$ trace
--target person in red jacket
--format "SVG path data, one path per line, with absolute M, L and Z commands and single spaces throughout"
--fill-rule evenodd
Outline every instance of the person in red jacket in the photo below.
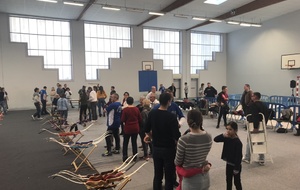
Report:
M 132 97 L 128 97 L 125 102 L 129 105 L 127 107 L 123 109 L 122 113 L 121 120 L 124 124 L 123 138 L 123 161 L 125 161 L 128 157 L 128 147 L 129 139 L 131 139 L 132 149 L 133 154 L 134 156 L 137 152 L 137 137 L 139 133 L 140 128 L 139 126 L 142 120 L 142 118 L 139 109 L 135 106 L 133 106 L 134 99 Z

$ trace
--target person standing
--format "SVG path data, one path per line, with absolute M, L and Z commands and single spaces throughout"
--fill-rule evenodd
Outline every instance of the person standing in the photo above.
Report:
M 176 88 L 173 82 L 172 85 L 167 89 L 171 90 L 171 91 L 173 94 L 173 98 L 176 97 Z
M 160 86 L 159 90 L 160 94 L 164 93 L 165 89 L 166 88 L 162 85 L 164 84 L 160 84 Z
M 55 99 L 56 92 L 54 87 L 52 87 L 49 95 L 50 95 L 50 101 L 53 102 L 54 97 Z
M 4 114 L 7 114 L 7 110 L 6 107 L 7 109 L 5 102 L 5 94 L 2 87 L 0 87 L 0 108 L 2 107 Z M 1 109 L 0 110 L 1 112 Z
M 251 103 L 251 97 L 253 93 L 254 92 L 250 89 L 250 85 L 249 84 L 245 84 L 244 87 L 244 91 L 241 98 L 240 103 L 241 103 L 244 114 L 245 115 L 249 114 L 248 113 L 248 109 Z
M 219 128 L 220 122 L 223 115 L 224 126 L 227 126 L 227 120 L 226 115 L 227 115 L 229 110 L 228 101 L 229 100 L 227 90 L 228 92 L 227 86 L 222 86 L 222 91 L 218 94 L 217 99 L 217 100 L 219 107 L 219 111 L 218 122 L 216 128 Z
M 259 122 L 262 121 L 262 118 L 260 114 L 261 112 L 264 116 L 265 120 L 265 124 L 267 123 L 268 113 L 268 109 L 265 104 L 261 101 L 260 102 L 261 94 L 258 92 L 254 92 L 252 95 L 251 99 L 253 103 L 251 103 L 248 109 L 248 114 L 251 114 L 251 116 L 253 124 L 254 129 L 250 132 L 253 133 L 259 133 Z M 243 162 L 248 163 L 250 163 L 250 147 L 249 142 L 247 139 L 246 153 L 243 159 Z M 265 155 L 263 154 L 259 154 L 259 159 L 258 163 L 261 165 L 264 165 L 265 161 Z M 259 142 L 258 145 L 260 144 Z
M 107 151 L 101 155 L 105 157 L 108 156 L 112 156 L 112 153 L 117 154 L 121 153 L 120 152 L 120 142 L 119 129 L 121 122 L 121 118 L 122 106 L 120 102 L 118 102 L 119 98 L 119 95 L 116 93 L 111 95 L 111 101 L 112 103 L 103 111 L 107 112 L 107 131 L 111 131 L 112 134 L 115 140 L 115 144 L 116 146 L 114 151 L 111 150 L 112 145 L 111 138 L 110 136 L 109 136 L 105 138 L 107 147 Z
M 165 190 L 173 190 L 174 179 L 175 167 L 174 161 L 176 152 L 176 143 L 180 136 L 177 119 L 175 115 L 167 111 L 168 107 L 172 100 L 172 95 L 168 93 L 164 93 L 159 96 L 160 105 L 158 109 L 151 110 L 148 116 L 148 119 L 145 130 L 146 134 L 144 140 L 147 144 L 152 141 L 153 145 L 154 176 L 153 183 L 153 190 L 162 190 L 162 181 L 164 175 L 165 177 Z
M 184 85 L 185 98 L 187 99 L 188 98 L 188 94 L 189 88 L 187 84 L 187 82 L 185 82 Z
M 205 97 L 204 92 L 204 83 L 201 83 L 201 85 L 199 89 L 199 98 L 204 98 Z
M 96 109 L 97 105 L 97 97 L 96 88 L 98 87 L 94 86 L 92 90 L 92 87 L 88 87 L 88 91 L 90 92 L 89 95 L 89 101 L 92 115 L 92 119 L 91 117 L 92 121 L 94 121 L 94 123 L 97 119 L 97 113 Z
M 74 108 L 74 107 L 71 100 L 72 92 L 71 92 L 69 87 L 66 87 L 65 95 L 67 100 L 68 100 L 68 101 L 72 108 Z
M 209 83 L 208 81 L 207 86 L 204 91 L 204 94 L 206 98 L 214 98 L 217 94 L 217 90 L 212 86 L 211 85 L 210 81 Z
M 188 134 L 181 136 L 178 142 L 175 162 L 178 174 L 180 175 L 179 168 L 188 171 L 192 171 L 189 169 L 199 170 L 194 175 L 186 177 L 187 176 L 183 176 L 182 183 L 180 184 L 182 190 L 208 190 L 210 186 L 210 180 L 209 175 L 207 171 L 207 165 L 210 165 L 206 160 L 208 154 L 211 148 L 212 144 L 212 139 L 211 135 L 206 132 L 203 128 L 203 118 L 201 112 L 198 110 L 190 110 L 187 115 L 187 122 L 189 126 L 190 131 Z
M 146 99 L 150 99 L 151 94 L 155 94 L 156 96 L 156 88 L 157 87 L 153 86 L 152 85 L 151 90 L 146 96 Z
M 41 115 L 41 104 L 42 104 L 40 100 L 39 88 L 35 88 L 34 90 L 33 97 L 33 101 L 36 108 L 36 113 L 33 113 L 35 114 L 31 116 L 34 121 L 36 118 L 36 116 L 38 120 L 44 119 L 40 117 Z
M 121 117 L 121 122 L 124 123 L 123 142 L 123 163 L 128 157 L 128 147 L 129 139 L 131 139 L 132 151 L 132 152 L 134 156 L 137 152 L 137 137 L 139 133 L 140 129 L 140 124 L 142 120 L 140 111 L 139 110 L 136 106 L 133 106 L 134 100 L 132 97 L 127 97 L 126 101 L 128 105 L 125 109 L 123 109 Z
M 216 142 L 224 142 L 223 147 L 221 159 L 222 159 L 227 162 L 226 163 L 226 174 L 227 190 L 231 190 L 232 188 L 232 178 L 234 178 L 234 184 L 237 190 L 242 190 L 241 177 L 241 173 L 242 165 L 241 167 L 242 153 L 242 143 L 239 138 L 237 134 L 238 128 L 238 126 L 236 122 L 230 121 L 226 127 L 226 132 L 215 137 L 214 140 Z
M 42 106 L 41 115 L 45 115 L 49 114 L 49 111 L 48 113 L 46 109 L 47 97 L 47 88 L 45 85 L 42 90 L 40 92 L 40 97 L 42 104 Z
M 103 86 L 99 86 L 99 88 L 97 92 L 98 105 L 98 109 L 99 117 L 102 117 L 102 110 L 100 109 L 104 109 L 105 104 L 106 104 L 105 100 L 107 97 L 106 93 L 103 88 Z M 105 117 L 105 113 L 103 113 L 103 117 Z
M 87 118 L 87 113 L 86 113 L 88 106 L 88 96 L 85 88 L 87 87 L 83 86 L 81 90 L 79 102 L 80 108 L 79 117 L 80 125 L 82 122 L 84 117 L 84 120 L 88 119 Z
M 61 94 L 60 97 L 57 102 L 57 110 L 60 114 L 63 119 L 63 123 L 64 125 L 68 125 L 67 121 L 68 115 L 68 110 L 69 104 L 67 99 L 66 98 L 65 94 Z

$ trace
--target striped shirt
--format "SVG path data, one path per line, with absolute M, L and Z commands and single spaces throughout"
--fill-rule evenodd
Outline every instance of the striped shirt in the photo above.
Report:
M 205 162 L 212 145 L 212 139 L 211 135 L 207 133 L 201 134 L 189 133 L 189 134 L 182 136 L 179 140 L 177 145 L 177 149 L 175 161 L 175 165 L 178 165 L 184 167 L 182 168 L 187 168 L 202 167 Z

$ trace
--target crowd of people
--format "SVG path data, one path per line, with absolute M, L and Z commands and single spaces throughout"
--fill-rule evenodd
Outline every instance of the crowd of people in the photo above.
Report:
M 242 190 L 241 175 L 241 162 L 250 163 L 249 153 L 249 145 L 247 144 L 246 154 L 244 158 L 242 156 L 242 144 L 237 134 L 238 128 L 237 123 L 232 121 L 228 123 L 225 116 L 228 112 L 228 91 L 227 86 L 222 86 L 222 91 L 218 94 L 216 89 L 208 83 L 206 89 L 202 83 L 199 92 L 199 96 L 202 97 L 212 98 L 216 97 L 220 109 L 217 126 L 219 129 L 221 118 L 223 118 L 226 131 L 213 139 L 209 133 L 204 130 L 202 112 L 196 109 L 187 112 L 187 120 L 179 107 L 174 101 L 174 95 L 177 91 L 173 83 L 168 89 L 161 84 L 158 92 L 154 85 L 145 96 L 141 96 L 139 100 L 139 104 L 135 107 L 133 97 L 127 92 L 123 92 L 123 99 L 120 98 L 114 86 L 111 86 L 108 103 L 106 102 L 107 94 L 101 85 L 90 87 L 83 86 L 78 92 L 79 96 L 79 123 L 85 120 L 89 120 L 94 122 L 100 117 L 107 117 L 107 131 L 112 135 L 106 137 L 106 150 L 101 156 L 107 157 L 122 153 L 122 160 L 125 161 L 129 157 L 128 148 L 129 142 L 131 142 L 132 151 L 132 155 L 138 154 L 138 145 L 137 140 L 139 135 L 144 153 L 139 159 L 147 160 L 152 156 L 154 164 L 154 169 L 153 190 L 161 190 L 163 177 L 165 180 L 165 190 L 171 190 L 175 187 L 185 190 L 207 190 L 210 186 L 209 171 L 212 165 L 207 159 L 213 141 L 224 143 L 221 157 L 226 163 L 226 175 L 227 189 L 232 189 L 232 181 L 234 178 L 234 184 L 237 190 Z M 56 91 L 53 86 L 49 95 L 52 105 L 67 122 L 68 112 L 69 108 L 73 107 L 71 99 L 72 93 L 65 83 L 63 87 L 58 82 Z M 260 93 L 251 91 L 249 83 L 244 86 L 244 92 L 241 101 L 244 112 L 253 114 L 253 118 L 257 118 L 259 113 L 265 113 L 265 107 L 260 101 Z M 31 117 L 34 119 L 41 119 L 41 115 L 49 114 L 46 108 L 48 99 L 47 88 L 45 85 L 41 91 L 38 87 L 34 89 L 33 99 L 36 109 L 36 113 Z M 179 129 L 186 121 L 189 128 L 182 136 Z M 257 131 L 259 119 L 254 119 L 254 127 Z M 259 160 L 264 164 L 264 155 L 259 155 Z M 123 143 L 121 147 L 120 135 L 123 135 Z

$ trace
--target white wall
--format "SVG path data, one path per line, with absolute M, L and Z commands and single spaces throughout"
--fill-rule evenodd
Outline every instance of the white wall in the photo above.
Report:
M 227 54 L 227 78 L 229 86 L 229 90 L 233 93 L 242 93 L 244 84 L 249 83 L 254 91 L 258 91 L 267 95 L 291 95 L 291 90 L 289 86 L 290 80 L 296 80 L 296 76 L 300 75 L 299 70 L 281 70 L 281 55 L 285 54 L 300 53 L 300 11 L 297 11 L 265 22 L 261 28 L 247 28 L 228 34 L 227 43 Z
M 158 84 L 163 83 L 166 87 L 170 86 L 174 78 L 180 79 L 182 87 L 184 82 L 191 84 L 191 78 L 201 78 L 200 82 L 206 82 L 210 81 L 219 90 L 226 80 L 226 52 L 217 54 L 217 59 L 208 65 L 209 70 L 194 76 L 190 76 L 189 61 L 189 56 L 190 52 L 189 43 L 189 32 L 183 31 L 182 39 L 183 43 L 182 50 L 182 74 L 178 75 L 173 75 L 171 70 L 163 70 L 163 65 L 162 60 L 153 60 L 153 52 L 152 50 L 143 48 L 143 27 L 133 27 L 133 44 L 132 48 L 123 48 L 121 52 L 121 59 L 111 59 L 111 66 L 110 70 L 99 70 L 98 73 L 100 77 L 99 80 L 89 81 L 85 80 L 85 70 L 84 25 L 83 21 L 70 21 L 71 32 L 73 71 L 73 80 L 69 81 L 58 81 L 58 71 L 55 69 L 43 69 L 43 58 L 37 56 L 33 57 L 27 55 L 27 44 L 23 43 L 11 43 L 9 35 L 9 18 L 7 14 L 0 14 L 0 86 L 4 86 L 9 94 L 9 109 L 33 109 L 34 107 L 32 100 L 33 89 L 36 87 L 42 88 L 44 86 L 48 86 L 48 93 L 53 85 L 55 88 L 56 82 L 65 83 L 70 87 L 73 94 L 73 98 L 78 98 L 77 91 L 84 85 L 93 85 L 98 84 L 103 85 L 105 90 L 109 92 L 111 84 L 115 86 L 118 93 L 121 95 L 126 91 L 137 100 L 141 94 L 146 92 L 138 92 L 138 71 L 142 69 L 142 61 L 154 61 L 154 69 L 158 71 Z M 180 93 L 183 94 L 183 88 Z

